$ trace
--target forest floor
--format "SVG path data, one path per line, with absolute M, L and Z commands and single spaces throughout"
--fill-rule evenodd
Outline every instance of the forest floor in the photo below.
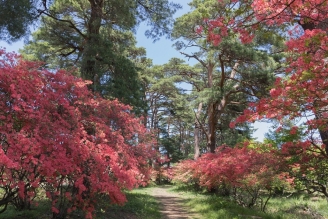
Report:
M 160 205 L 160 211 L 162 215 L 162 219 L 196 219 L 200 218 L 200 216 L 192 211 L 192 210 L 184 206 L 183 194 L 181 193 L 174 192 L 174 193 L 169 191 L 170 187 L 172 186 L 167 186 L 163 185 L 165 186 L 159 186 L 155 188 L 152 189 L 152 195 L 156 198 Z
M 280 197 L 272 198 L 266 213 L 260 211 L 255 209 L 243 208 L 230 201 L 218 196 L 204 195 L 199 194 L 195 196 L 191 193 L 185 190 L 176 188 L 170 185 L 162 185 L 160 186 L 152 187 L 151 192 L 148 194 L 155 198 L 159 205 L 159 209 L 162 216 L 157 219 L 200 219 L 204 218 L 219 219 L 244 218 L 251 219 L 274 219 L 278 218 L 291 219 L 328 219 L 326 207 L 327 205 L 326 200 L 316 197 L 312 197 L 308 198 L 304 196 L 298 197 L 295 193 L 295 197 L 285 198 Z
M 245 208 L 237 205 L 229 199 L 215 195 L 196 193 L 186 187 L 181 187 L 169 185 L 161 185 L 135 189 L 126 193 L 128 201 L 125 205 L 112 205 L 108 198 L 101 197 L 98 201 L 98 205 L 96 211 L 95 219 L 192 219 L 232 219 L 230 218 L 246 219 L 328 219 L 327 201 L 322 197 L 304 194 L 299 194 L 289 195 L 288 198 L 283 196 L 273 197 L 270 201 L 266 213 L 262 212 L 257 209 Z M 34 207 L 30 210 L 17 211 L 11 205 L 5 212 L 0 215 L 0 219 L 48 219 L 53 218 L 50 209 L 51 203 L 47 200 L 40 200 L 38 207 Z M 66 219 L 79 219 L 83 218 L 83 212 L 79 211 L 75 211 L 71 215 L 66 217 Z

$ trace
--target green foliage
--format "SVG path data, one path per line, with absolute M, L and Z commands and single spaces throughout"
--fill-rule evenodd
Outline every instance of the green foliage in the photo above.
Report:
M 163 132 L 161 133 L 163 136 L 159 140 L 159 144 L 161 148 L 160 147 L 161 153 L 163 153 L 169 155 L 170 162 L 175 163 L 182 159 L 183 158 L 183 154 L 180 147 L 180 139 L 176 138 L 179 136 L 169 137 L 167 135 L 163 135 L 164 134 Z
M 25 57 L 31 60 L 38 60 L 46 62 L 49 68 L 64 68 L 73 70 L 83 78 L 94 82 L 89 88 L 111 99 L 117 98 L 124 103 L 134 106 L 134 113 L 140 114 L 146 110 L 146 105 L 143 99 L 144 91 L 142 88 L 137 66 L 141 66 L 136 63 L 141 61 L 145 55 L 145 49 L 135 47 L 136 41 L 131 31 L 142 21 L 148 21 L 148 25 L 152 27 L 146 34 L 151 37 L 155 38 L 169 33 L 171 24 L 173 23 L 172 16 L 180 6 L 165 0 L 139 1 L 127 0 L 123 1 L 105 0 L 98 0 L 93 5 L 93 1 L 83 0 L 72 0 L 68 1 L 60 0 L 55 0 L 51 6 L 42 12 L 43 15 L 40 27 L 37 32 L 33 34 L 33 39 L 25 48 L 22 52 Z
M 6 0 L 2 0 L 0 3 L 0 12 L 1 16 L 0 23 L 0 40 L 4 40 L 8 42 L 12 42 L 17 40 L 24 36 L 29 32 L 29 25 L 36 19 L 37 15 L 37 11 L 35 7 L 37 0 L 22 0 L 18 1 Z
M 79 26 L 78 23 L 89 17 L 88 3 L 89 5 L 93 1 L 83 0 L 71 0 L 67 1 L 59 0 L 25 0 L 17 1 L 3 0 L 0 4 L 0 10 L 2 17 L 0 24 L 0 31 L 1 35 L 0 39 L 10 42 L 17 40 L 28 33 L 30 25 L 39 18 L 41 14 L 51 17 L 57 20 L 69 24 L 68 27 L 74 29 Z M 109 24 L 109 25 L 124 29 L 134 29 L 140 22 L 147 21 L 147 23 L 151 28 L 147 30 L 146 35 L 155 39 L 156 40 L 161 36 L 169 34 L 174 21 L 172 16 L 177 10 L 182 8 L 179 4 L 171 2 L 167 0 L 142 0 L 138 1 L 128 0 L 121 1 L 109 0 L 97 0 L 95 5 L 101 5 L 103 9 L 103 15 L 101 15 L 96 20 L 100 18 Z M 80 10 L 78 11 L 84 13 L 80 16 L 78 15 L 73 22 L 66 20 L 71 14 L 73 17 L 76 9 Z M 67 8 L 67 13 L 62 16 L 57 17 L 58 13 L 63 13 L 63 8 Z
M 150 65 L 140 74 L 143 81 L 145 93 L 145 99 L 147 100 L 149 109 L 148 114 L 147 126 L 151 129 L 156 130 L 159 142 L 158 147 L 158 151 L 163 154 L 164 154 L 170 158 L 169 162 L 176 162 L 177 160 L 187 156 L 191 149 L 190 150 L 191 145 L 189 140 L 190 136 L 187 132 L 190 130 L 190 121 L 192 120 L 192 116 L 189 111 L 189 104 L 187 99 L 187 95 L 183 91 L 179 89 L 177 84 L 181 81 L 181 77 L 171 72 L 167 65 L 156 65 L 154 66 Z
M 117 98 L 124 103 L 134 107 L 133 111 L 139 115 L 145 110 L 146 105 L 142 98 L 144 92 L 138 74 L 137 62 L 140 62 L 145 55 L 145 49 L 135 47 L 135 39 L 131 32 L 126 32 L 118 30 L 109 30 L 103 29 L 99 36 L 100 44 L 92 47 L 93 53 L 96 53 L 99 58 L 95 57 L 90 59 L 95 61 L 94 71 L 96 72 L 93 78 L 87 78 L 95 83 L 89 88 L 102 94 L 102 96 L 112 99 Z M 73 34 L 68 24 L 56 21 L 46 16 L 39 30 L 33 34 L 33 40 L 20 51 L 24 57 L 30 60 L 37 60 L 45 62 L 45 67 L 54 69 L 63 68 L 73 71 L 79 76 L 85 64 L 85 59 L 83 59 L 83 37 L 78 34 Z M 68 7 L 66 11 L 70 11 Z

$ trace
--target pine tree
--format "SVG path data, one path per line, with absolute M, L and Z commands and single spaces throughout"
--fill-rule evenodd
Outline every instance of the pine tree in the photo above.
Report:
M 184 77 L 186 81 L 193 85 L 195 100 L 195 110 L 202 104 L 203 118 L 206 117 L 206 124 L 202 123 L 200 118 L 198 120 L 196 128 L 200 127 L 206 137 L 207 151 L 214 152 L 218 142 L 218 132 L 221 136 L 221 143 L 228 143 L 227 138 L 229 135 L 229 124 L 231 120 L 239 115 L 243 110 L 248 102 L 252 102 L 262 96 L 267 94 L 266 88 L 271 85 L 274 77 L 274 71 L 280 67 L 279 63 L 281 56 L 275 54 L 282 45 L 283 38 L 275 33 L 274 29 L 264 28 L 259 29 L 253 42 L 243 44 L 236 34 L 229 27 L 216 30 L 212 29 L 212 23 L 218 22 L 217 17 L 226 17 L 227 21 L 230 17 L 241 18 L 246 17 L 251 13 L 249 5 L 244 5 L 224 4 L 214 0 L 203 1 L 195 0 L 190 3 L 192 11 L 184 15 L 176 20 L 173 32 L 173 37 L 180 40 L 175 45 L 188 59 L 194 59 L 199 63 L 195 69 L 188 69 L 183 63 L 179 62 L 175 65 L 171 64 L 178 74 Z M 248 127 L 240 127 L 236 134 L 241 133 L 249 133 Z M 189 53 L 183 51 L 193 48 Z M 221 34 L 213 34 L 216 31 Z
M 28 35 L 29 31 L 29 25 L 36 20 L 39 14 L 36 7 L 38 2 L 34 0 L 24 0 L 16 1 L 6 0 L 2 0 L 0 3 L 0 12 L 1 16 L 0 23 L 0 40 L 4 40 L 8 42 L 12 42 L 17 40 L 24 36 Z

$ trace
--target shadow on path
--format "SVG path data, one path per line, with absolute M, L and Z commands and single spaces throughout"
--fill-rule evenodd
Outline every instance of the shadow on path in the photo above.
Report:
M 162 187 L 157 187 L 153 189 L 153 195 L 160 203 L 161 212 L 163 216 L 162 219 L 197 219 L 201 218 L 197 214 L 190 212 L 190 209 L 189 209 L 183 205 L 183 198 L 177 193 L 173 193 L 168 191 L 169 187 L 165 186 L 160 186 Z

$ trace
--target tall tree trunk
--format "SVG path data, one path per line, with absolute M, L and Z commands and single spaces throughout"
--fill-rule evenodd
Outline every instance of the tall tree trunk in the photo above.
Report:
M 143 114 L 143 124 L 147 129 L 148 127 L 147 128 L 148 119 L 148 110 L 149 109 L 145 108 Z M 143 100 L 146 104 L 148 100 L 147 99 L 147 93 L 145 92 L 143 98 Z
M 214 153 L 215 152 L 216 144 L 216 128 L 218 123 L 218 119 L 216 115 L 216 111 L 217 105 L 216 103 L 210 103 L 208 109 L 208 135 L 207 144 L 207 148 L 210 153 Z
M 320 130 L 319 128 L 319 133 L 323 143 L 325 146 L 326 155 L 328 155 L 328 131 L 327 129 L 323 130 Z
M 215 152 L 216 142 L 216 128 L 218 121 L 217 122 L 216 109 L 216 105 L 217 105 L 211 98 L 208 104 L 208 125 L 207 144 L 207 148 L 210 153 L 214 153 Z M 215 64 L 211 62 L 209 62 L 209 64 L 207 68 L 208 78 L 208 88 L 212 88 L 213 86 L 213 72 Z
M 318 128 L 319 134 L 323 144 L 325 145 L 325 151 L 327 156 L 328 154 L 328 128 L 326 124 L 324 127 L 320 127 Z M 328 106 L 321 106 L 316 107 L 316 106 L 314 107 L 318 108 L 315 113 L 315 118 L 318 120 L 323 120 L 325 117 L 323 115 L 324 112 L 327 112 L 328 108 Z
M 168 119 L 167 126 L 167 136 L 169 140 L 170 138 L 170 119 Z M 168 157 L 167 165 L 168 169 L 170 166 L 170 155 L 168 151 L 167 152 L 167 159 Z
M 96 63 L 97 65 L 97 59 L 100 59 L 98 51 L 101 46 L 100 35 L 100 30 L 103 13 L 104 0 L 89 0 L 91 8 L 90 18 L 87 25 L 87 36 L 85 48 L 83 54 L 82 60 L 81 75 L 83 79 L 90 80 L 94 83 L 90 89 L 95 90 L 99 84 L 99 77 L 97 74 Z
M 151 105 L 150 107 L 152 111 L 151 114 L 150 129 L 155 129 L 156 127 L 155 128 L 156 124 L 156 120 L 157 110 L 158 112 L 157 107 L 157 100 L 155 99 L 151 101 Z
M 194 160 L 196 160 L 198 159 L 200 155 L 199 139 L 200 135 L 199 137 L 199 132 L 201 124 L 200 125 L 199 119 L 202 108 L 202 103 L 199 103 L 196 115 L 195 121 L 194 138 Z
M 190 144 L 191 146 L 190 141 L 190 130 L 186 130 L 185 134 L 185 138 L 189 139 L 188 140 L 188 142 L 186 142 L 186 145 L 188 146 L 185 147 L 184 156 L 187 157 L 189 156 L 190 150 Z

